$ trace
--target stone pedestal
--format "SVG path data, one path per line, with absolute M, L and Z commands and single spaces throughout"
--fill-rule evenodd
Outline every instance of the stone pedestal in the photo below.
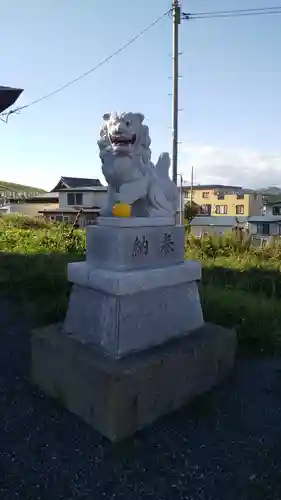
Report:
M 92 226 L 87 229 L 87 257 L 85 262 L 71 263 L 68 267 L 68 279 L 73 285 L 68 308 L 64 323 L 47 327 L 33 333 L 31 341 L 32 355 L 31 377 L 33 382 L 71 411 L 84 419 L 112 441 L 124 439 L 161 416 L 180 407 L 193 396 L 209 389 L 226 377 L 233 366 L 236 347 L 236 336 L 234 332 L 217 326 L 204 324 L 197 284 L 201 277 L 201 269 L 198 262 L 184 261 L 184 228 L 175 225 L 171 219 L 109 219 L 100 219 L 98 226 Z
M 112 441 L 119 441 L 132 435 L 139 429 L 151 424 L 159 417 L 179 408 L 193 397 L 215 386 L 228 376 L 233 367 L 236 347 L 236 337 L 233 331 L 214 325 L 206 324 L 192 334 L 165 343 L 160 346 L 150 349 L 116 360 L 97 352 L 94 347 L 66 333 L 58 323 L 34 332 L 31 339 L 32 357 L 32 381 L 61 404 L 80 417 Z
M 86 248 L 87 261 L 69 264 L 68 271 L 68 280 L 74 283 L 64 324 L 65 331 L 84 341 L 92 344 L 113 358 L 120 358 L 132 352 L 140 351 L 188 333 L 203 326 L 203 316 L 196 282 L 201 279 L 201 268 L 197 262 L 184 261 L 184 227 L 173 225 L 173 220 L 140 218 L 125 219 L 107 218 L 100 220 L 99 225 L 87 228 Z

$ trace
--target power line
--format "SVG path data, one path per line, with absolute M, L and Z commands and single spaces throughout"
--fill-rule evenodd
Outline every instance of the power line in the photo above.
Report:
M 221 14 L 217 15 L 201 16 L 194 16 L 188 18 L 192 20 L 203 19 L 224 18 L 229 18 L 240 17 L 251 16 L 266 15 L 281 14 L 281 8 L 280 10 L 264 12 L 249 13 L 231 14 Z
M 153 27 L 167 15 L 170 13 L 170 9 L 160 16 L 135 36 L 111 54 L 105 58 L 96 65 L 79 76 L 60 87 L 53 91 L 33 101 L 26 105 L 13 109 L 8 112 L 2 113 L 1 118 L 2 121 L 8 122 L 8 119 L 11 114 L 18 113 L 22 110 L 34 105 L 45 100 L 66 89 L 80 80 L 84 78 L 98 69 L 108 62 L 124 50 L 129 46 L 136 41 L 143 35 Z M 3 120 L 3 115 L 5 117 Z
M 267 11 L 276 10 L 281 8 L 281 5 L 277 6 L 265 7 L 256 8 L 238 9 L 225 10 L 198 12 L 194 14 L 190 14 L 193 15 L 205 15 L 222 14 L 250 12 Z
M 182 13 L 182 19 L 187 20 L 219 18 L 234 17 L 248 16 L 263 15 L 272 15 L 281 14 L 281 6 L 273 6 L 269 7 L 258 8 L 238 9 L 230 10 L 212 11 L 192 13 Z

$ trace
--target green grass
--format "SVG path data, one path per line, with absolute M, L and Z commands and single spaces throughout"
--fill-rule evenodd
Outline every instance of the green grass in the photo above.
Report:
M 235 328 L 238 334 L 240 352 L 254 355 L 259 354 L 281 355 L 281 277 L 280 273 L 281 257 L 281 248 L 278 240 L 270 246 L 262 248 L 253 247 L 249 241 L 241 241 L 233 237 L 200 239 L 188 238 L 186 242 L 186 257 L 199 259 L 202 264 L 202 281 L 200 288 L 205 320 L 226 326 Z M 69 227 L 25 217 L 5 217 L 0 218 L 0 296 L 5 297 L 13 297 L 36 324 L 40 325 L 54 322 L 62 319 L 66 310 L 70 288 L 66 278 L 66 270 L 68 262 L 84 259 L 85 235 L 83 231 L 77 229 L 72 233 Z
M 27 186 L 19 184 L 3 181 L 0 180 L 0 191 L 22 192 L 30 193 L 31 192 L 45 193 L 46 191 L 42 189 L 30 186 Z
M 66 277 L 67 263 L 73 261 L 84 259 L 85 237 L 85 232 L 78 230 L 71 231 L 70 226 L 48 222 L 41 218 L 36 219 L 13 215 L 0 217 L 0 296 L 14 298 L 23 308 L 28 315 L 32 317 L 37 324 L 45 324 L 61 319 L 65 313 L 70 287 Z
M 205 320 L 219 324 L 226 327 L 230 327 L 235 329 L 238 335 L 239 352 L 249 355 L 265 354 L 276 355 L 281 355 L 281 300 L 274 297 L 268 298 L 261 294 L 257 294 L 246 292 L 238 287 L 236 289 L 226 290 L 222 288 L 209 285 L 203 285 L 201 292 L 202 302 Z

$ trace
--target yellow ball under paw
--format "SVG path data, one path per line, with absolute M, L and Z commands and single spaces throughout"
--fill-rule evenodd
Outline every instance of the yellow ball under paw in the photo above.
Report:
M 113 206 L 112 211 L 112 215 L 116 217 L 130 217 L 131 215 L 131 206 L 127 204 L 123 203 L 117 203 Z

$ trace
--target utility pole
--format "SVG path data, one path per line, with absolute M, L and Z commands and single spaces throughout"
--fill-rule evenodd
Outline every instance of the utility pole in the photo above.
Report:
M 191 178 L 190 195 L 190 206 L 192 206 L 193 198 L 193 192 L 194 176 L 194 169 L 192 165 L 191 172 Z
M 180 173 L 176 175 L 180 178 L 180 225 L 183 225 L 183 192 L 183 177 Z
M 172 131 L 173 135 L 172 144 L 172 160 L 173 182 L 177 185 L 177 174 L 178 152 L 178 57 L 179 53 L 178 42 L 178 34 L 180 21 L 181 17 L 180 8 L 178 0 L 172 0 L 173 31 L 173 47 L 172 54 L 173 60 L 172 83 L 173 81 L 172 98 Z

